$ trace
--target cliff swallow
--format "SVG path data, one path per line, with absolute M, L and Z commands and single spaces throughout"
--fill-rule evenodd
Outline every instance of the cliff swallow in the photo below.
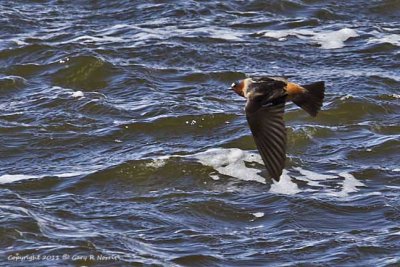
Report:
M 303 109 L 312 116 L 315 117 L 321 108 L 324 96 L 325 86 L 323 81 L 317 82 L 303 86 L 290 82 L 286 78 L 278 77 L 254 77 L 241 80 L 232 84 L 231 89 L 241 96 L 247 99 L 245 110 L 247 120 L 258 150 L 260 153 L 266 168 L 270 176 L 278 182 L 285 164 L 286 154 L 286 130 L 283 118 L 285 103 L 290 100 Z

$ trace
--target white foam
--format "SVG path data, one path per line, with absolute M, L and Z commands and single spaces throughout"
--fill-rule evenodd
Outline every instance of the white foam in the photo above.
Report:
M 324 180 L 337 178 L 337 176 L 331 175 L 322 174 L 318 173 L 303 169 L 300 167 L 295 167 L 294 169 L 298 171 L 299 171 L 300 174 L 304 176 L 306 180 L 311 181 L 322 181 Z
M 225 148 L 214 148 L 206 151 L 195 154 L 190 156 L 196 158 L 201 164 L 212 167 L 219 173 L 225 175 L 231 176 L 241 180 L 248 181 L 254 181 L 266 184 L 265 178 L 259 175 L 260 170 L 255 168 L 246 167 L 245 162 L 256 162 L 262 164 L 261 158 L 258 154 L 247 152 L 237 148 L 223 149 Z
M 400 190 L 400 186 L 384 186 L 387 188 L 393 189 Z
M 76 172 L 62 173 L 55 174 L 49 175 L 45 175 L 48 176 L 56 176 L 62 178 L 75 177 L 73 176 L 85 175 L 91 173 L 88 171 L 74 171 Z
M 336 31 L 324 31 L 318 32 L 313 30 L 305 29 L 278 30 L 274 30 L 268 31 L 263 34 L 266 37 L 274 38 L 282 41 L 286 40 L 286 36 L 294 36 L 300 39 L 309 40 L 312 42 L 318 43 L 322 49 L 335 49 L 344 47 L 344 42 L 350 38 L 360 36 L 354 29 L 344 28 Z
M 45 177 L 51 177 L 49 176 L 56 177 L 65 178 L 77 176 L 82 175 L 89 174 L 90 172 L 75 171 L 75 172 L 64 173 L 60 173 L 56 174 L 57 173 L 52 173 L 40 175 L 36 175 L 16 174 L 5 174 L 0 176 L 0 184 L 12 183 L 18 181 L 26 180 L 31 179 L 39 179 Z
M 210 174 L 209 176 L 214 180 L 216 181 L 220 180 L 220 177 L 219 176 L 214 174 Z
M 255 212 L 257 213 L 252 213 L 253 216 L 257 218 L 261 218 L 264 217 L 265 213 L 263 212 Z
M 41 177 L 39 176 L 30 175 L 18 174 L 11 175 L 9 174 L 5 174 L 1 176 L 0 177 L 0 184 L 12 183 L 17 181 L 31 179 L 36 179 Z
M 187 124 L 194 125 L 198 122 L 195 120 L 193 120 L 189 122 L 189 121 L 184 122 Z
M 61 59 L 58 61 L 60 64 L 63 64 L 69 61 L 71 59 L 68 57 Z
M 354 96 L 350 94 L 347 94 L 343 96 L 339 99 L 342 101 L 354 98 Z
M 213 39 L 214 38 L 219 39 L 223 39 L 229 41 L 243 41 L 242 37 L 241 39 L 241 34 L 240 34 L 237 32 L 232 31 L 225 28 L 212 28 L 207 31 Z
M 344 47 L 344 42 L 348 40 L 350 38 L 359 36 L 357 32 L 354 30 L 349 28 L 345 28 L 337 31 L 327 32 L 318 33 L 314 35 L 313 40 L 314 40 L 321 45 L 321 48 L 326 49 L 335 49 Z
M 160 168 L 164 166 L 165 166 L 166 162 L 166 160 L 170 157 L 161 157 L 154 159 L 150 162 L 146 164 L 146 167 L 156 168 Z
M 253 230 L 254 229 L 264 228 L 264 225 L 259 225 L 255 226 L 245 227 L 245 229 Z M 251 220 L 251 221 L 255 221 L 253 220 L 255 219 Z
M 28 43 L 22 39 L 25 39 L 25 36 L 19 35 L 21 36 L 17 36 L 16 38 L 12 38 L 8 40 L 15 42 L 14 43 L 19 46 L 23 46 L 28 45 Z
M 116 43 L 125 41 L 124 39 L 120 37 L 106 36 L 97 37 L 97 36 L 84 35 L 72 39 L 65 42 L 63 43 L 73 43 L 77 42 L 82 43 L 105 43 L 103 42 L 112 43 Z
M 84 93 L 81 91 L 76 91 L 72 93 L 71 96 L 75 98 L 84 97 Z
M 332 179 L 340 179 L 344 178 L 343 182 L 337 182 L 341 187 L 340 191 L 334 191 L 326 189 L 324 190 L 327 194 L 327 195 L 339 197 L 345 197 L 349 195 L 349 193 L 357 192 L 359 189 L 356 187 L 365 186 L 365 184 L 358 180 L 352 175 L 346 172 L 342 172 L 337 175 L 333 175 L 321 174 L 300 168 L 300 167 L 293 168 L 298 171 L 303 176 L 296 176 L 295 178 L 299 180 L 305 181 L 310 186 L 318 187 L 323 188 L 318 190 L 322 190 L 326 187 L 321 182 Z
M 342 183 L 342 187 L 341 191 L 337 192 L 333 192 L 329 194 L 331 195 L 339 197 L 345 197 L 349 195 L 349 193 L 357 192 L 360 189 L 356 188 L 360 186 L 365 186 L 365 184 L 355 178 L 352 174 L 344 172 L 343 172 L 338 175 L 344 178 L 344 179 Z
M 263 162 L 259 154 L 235 148 L 213 148 L 205 151 L 191 155 L 183 155 L 163 156 L 153 160 L 152 162 L 146 164 L 146 166 L 156 168 L 162 167 L 166 164 L 166 160 L 172 157 L 185 158 L 194 158 L 202 164 L 213 168 L 217 172 L 210 172 L 209 177 L 214 180 L 220 180 L 219 174 L 233 177 L 245 181 L 254 181 L 266 184 L 266 179 L 259 174 L 265 168 L 254 168 L 245 164 L 257 163 L 263 165 Z M 337 173 L 332 171 L 328 174 L 317 173 L 300 167 L 293 168 L 301 175 L 293 175 L 289 176 L 289 172 L 284 169 L 279 182 L 273 180 L 269 193 L 291 195 L 296 194 L 302 191 L 293 180 L 299 180 L 307 182 L 307 185 L 311 187 L 318 187 L 317 189 L 313 188 L 306 188 L 304 192 L 317 192 L 325 196 L 345 197 L 354 192 L 358 191 L 360 186 L 366 186 L 362 182 L 358 180 L 352 175 L 346 172 Z M 333 180 L 337 179 L 337 185 L 333 188 L 328 187 L 324 182 L 328 180 Z M 339 186 L 340 190 L 336 190 Z
M 283 172 L 278 183 L 274 179 L 272 185 L 271 183 L 271 187 L 269 191 L 271 193 L 280 194 L 291 195 L 299 193 L 301 191 L 298 187 L 296 183 L 294 183 L 286 170 L 283 170 Z
M 302 29 L 291 29 L 289 30 L 272 30 L 268 31 L 263 34 L 266 37 L 274 38 L 276 39 L 280 39 L 285 40 L 281 38 L 291 36 L 295 36 L 301 39 L 303 39 L 307 36 L 312 36 L 316 33 L 312 30 Z
M 399 99 L 400 99 L 400 94 L 392 94 L 392 97 Z
M 133 46 L 141 45 L 150 40 L 155 39 L 164 41 L 170 38 L 177 37 L 195 37 L 202 36 L 206 35 L 212 38 L 221 39 L 229 41 L 243 41 L 242 36 L 246 34 L 238 31 L 221 27 L 197 27 L 197 25 L 191 25 L 194 27 L 186 29 L 175 26 L 156 27 L 154 28 L 142 27 L 135 25 L 125 25 L 124 27 L 134 30 L 136 33 L 125 37 L 124 41 L 135 41 Z
M 373 37 L 369 38 L 368 43 L 389 43 L 398 46 L 400 46 L 400 35 L 398 34 L 387 34 L 377 33 L 375 32 L 376 37 Z

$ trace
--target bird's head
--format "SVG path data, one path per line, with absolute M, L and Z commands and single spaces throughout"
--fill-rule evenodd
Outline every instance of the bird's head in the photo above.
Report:
M 238 81 L 237 81 L 233 83 L 232 84 L 230 88 L 230 89 L 234 91 L 239 95 L 243 97 L 244 97 L 244 80 L 240 80 Z

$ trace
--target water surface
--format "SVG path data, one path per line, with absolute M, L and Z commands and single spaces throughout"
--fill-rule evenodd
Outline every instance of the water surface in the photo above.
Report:
M 400 107 L 400 2 L 395 0 L 337 2 L 315 0 L 253 1 L 117 1 L 6 1 L 0 3 L 0 216 L 0 260 L 3 266 L 150 266 L 398 266 L 400 262 L 400 190 L 399 167 Z M 262 175 L 263 167 L 243 114 L 244 100 L 227 89 L 234 80 L 257 74 L 284 75 L 301 84 L 322 80 L 326 81 L 327 89 L 323 109 L 317 118 L 312 118 L 292 104 L 288 104 L 285 118 L 288 129 L 288 159 L 281 183 L 274 183 Z

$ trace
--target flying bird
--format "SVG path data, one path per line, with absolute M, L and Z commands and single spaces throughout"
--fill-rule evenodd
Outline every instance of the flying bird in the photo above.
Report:
M 247 120 L 257 147 L 266 168 L 269 174 L 274 180 L 279 181 L 281 175 L 285 164 L 286 154 L 286 130 L 283 116 L 286 102 L 291 101 L 303 109 L 314 118 L 321 108 L 324 97 L 325 85 L 323 81 L 301 86 L 295 83 L 289 82 L 286 78 L 280 77 L 259 76 L 243 79 L 232 84 L 231 89 L 241 96 L 247 99 L 245 110 Z

